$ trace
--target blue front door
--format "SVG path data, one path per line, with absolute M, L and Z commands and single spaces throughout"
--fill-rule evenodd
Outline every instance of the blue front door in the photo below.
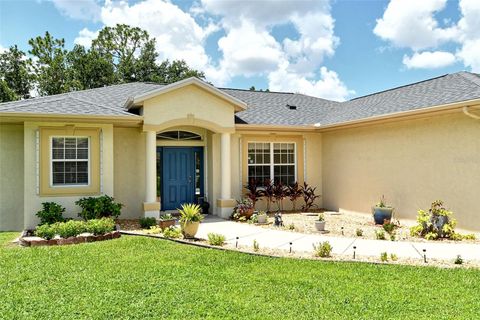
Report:
M 160 177 L 162 188 L 161 192 L 162 210 L 174 210 L 180 207 L 184 203 L 195 203 L 197 198 L 203 193 L 203 161 L 203 149 L 198 147 L 162 147 L 161 154 L 162 171 Z

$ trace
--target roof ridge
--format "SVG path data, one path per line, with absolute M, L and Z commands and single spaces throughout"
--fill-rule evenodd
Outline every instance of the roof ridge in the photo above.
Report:
M 411 86 L 426 82 L 430 81 L 451 75 L 452 74 L 445 74 L 440 76 L 439 76 L 423 80 L 411 83 L 408 84 L 395 87 L 380 91 L 369 94 L 351 99 L 347 101 L 352 101 L 367 97 L 390 91 L 396 90 L 402 88 Z
M 480 87 L 480 74 L 478 74 L 470 72 L 464 71 L 460 71 L 462 72 L 458 72 L 459 75 L 471 82 Z

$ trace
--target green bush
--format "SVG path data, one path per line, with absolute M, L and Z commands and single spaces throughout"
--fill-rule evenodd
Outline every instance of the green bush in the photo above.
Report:
M 383 262 L 388 262 L 388 253 L 386 252 L 382 252 L 380 255 L 380 260 Z
M 456 220 L 452 218 L 453 213 L 445 208 L 442 200 L 437 200 L 431 203 L 431 207 L 428 211 L 422 210 L 418 210 L 417 220 L 418 224 L 410 229 L 411 236 L 415 236 L 422 237 L 428 240 L 434 240 L 442 238 L 450 238 L 454 240 L 461 240 L 461 237 L 456 236 L 454 231 L 456 224 Z
M 54 229 L 56 234 L 63 238 L 73 237 L 78 235 L 87 231 L 87 228 L 85 222 L 76 220 L 69 220 L 71 221 L 63 222 L 59 222 L 52 225 L 51 225 L 53 229 Z
M 166 238 L 179 238 L 182 236 L 181 229 L 177 227 L 171 226 L 163 230 L 163 236 Z
M 48 240 L 52 239 L 55 235 L 55 230 L 51 225 L 47 224 L 43 224 L 38 226 L 35 231 L 35 235 L 37 236 L 45 239 Z
M 356 231 L 356 235 L 359 237 L 363 236 L 363 230 L 359 228 L 357 228 Z
M 65 208 L 62 206 L 54 202 L 46 202 L 42 203 L 43 210 L 36 212 L 36 216 L 40 218 L 40 225 L 48 224 L 52 224 L 58 222 L 64 222 L 65 220 L 63 217 L 63 213 L 65 212 Z
M 331 257 L 332 246 L 331 245 L 328 241 L 323 241 L 325 242 L 320 242 L 317 246 L 313 245 L 314 249 L 314 255 L 318 257 L 323 257 L 323 258 L 327 257 Z
M 156 219 L 153 217 L 143 217 L 145 218 L 140 218 L 139 221 L 140 227 L 143 229 L 149 229 L 153 226 L 156 226 L 157 224 Z
M 383 230 L 377 230 L 375 231 L 376 239 L 379 240 L 386 240 L 385 233 Z
M 86 223 L 86 227 L 87 231 L 95 235 L 101 235 L 115 230 L 115 221 L 111 218 L 102 218 L 100 219 L 96 219 L 88 220 Z
M 221 234 L 215 233 L 208 233 L 208 242 L 210 245 L 219 246 L 223 246 L 223 245 L 225 241 L 225 236 Z
M 84 219 L 84 220 L 99 219 L 107 217 L 117 218 L 121 213 L 122 204 L 114 202 L 114 198 L 107 195 L 97 197 L 88 197 L 82 198 L 75 202 L 75 204 L 81 207 L 82 211 L 77 215 L 80 217 Z

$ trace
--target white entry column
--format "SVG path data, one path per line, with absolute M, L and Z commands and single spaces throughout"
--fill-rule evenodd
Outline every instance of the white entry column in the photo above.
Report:
M 223 218 L 228 218 L 231 214 L 235 205 L 235 201 L 232 199 L 231 192 L 231 147 L 230 149 L 231 133 L 221 133 L 220 154 L 220 168 L 221 182 L 220 199 L 217 200 L 217 214 Z
M 156 162 L 156 131 L 146 131 L 145 134 L 145 190 L 145 202 L 143 203 L 144 213 L 145 217 L 153 217 L 158 218 L 159 216 L 160 204 L 157 200 L 156 179 L 157 181 Z

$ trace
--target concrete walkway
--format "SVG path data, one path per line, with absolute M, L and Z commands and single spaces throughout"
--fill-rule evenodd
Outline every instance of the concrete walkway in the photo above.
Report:
M 288 250 L 291 242 L 293 251 L 302 251 L 309 252 L 313 251 L 313 244 L 323 241 L 329 241 L 333 248 L 332 250 L 333 254 L 353 255 L 353 246 L 356 246 L 356 254 L 359 256 L 370 256 L 379 257 L 382 252 L 395 253 L 398 257 L 418 259 L 423 259 L 423 249 L 426 249 L 427 258 L 447 260 L 454 260 L 458 254 L 466 261 L 471 260 L 476 260 L 480 261 L 480 244 L 456 243 L 426 242 L 416 242 L 373 240 L 354 238 L 329 236 L 328 234 L 322 235 L 308 234 L 265 228 L 245 223 L 240 223 L 224 220 L 214 216 L 208 216 L 200 225 L 197 237 L 207 239 L 208 233 L 212 232 L 221 234 L 225 236 L 228 243 L 234 245 L 238 238 L 238 244 L 242 246 L 253 246 L 253 240 L 257 241 L 261 247 L 275 249 L 281 249 Z

